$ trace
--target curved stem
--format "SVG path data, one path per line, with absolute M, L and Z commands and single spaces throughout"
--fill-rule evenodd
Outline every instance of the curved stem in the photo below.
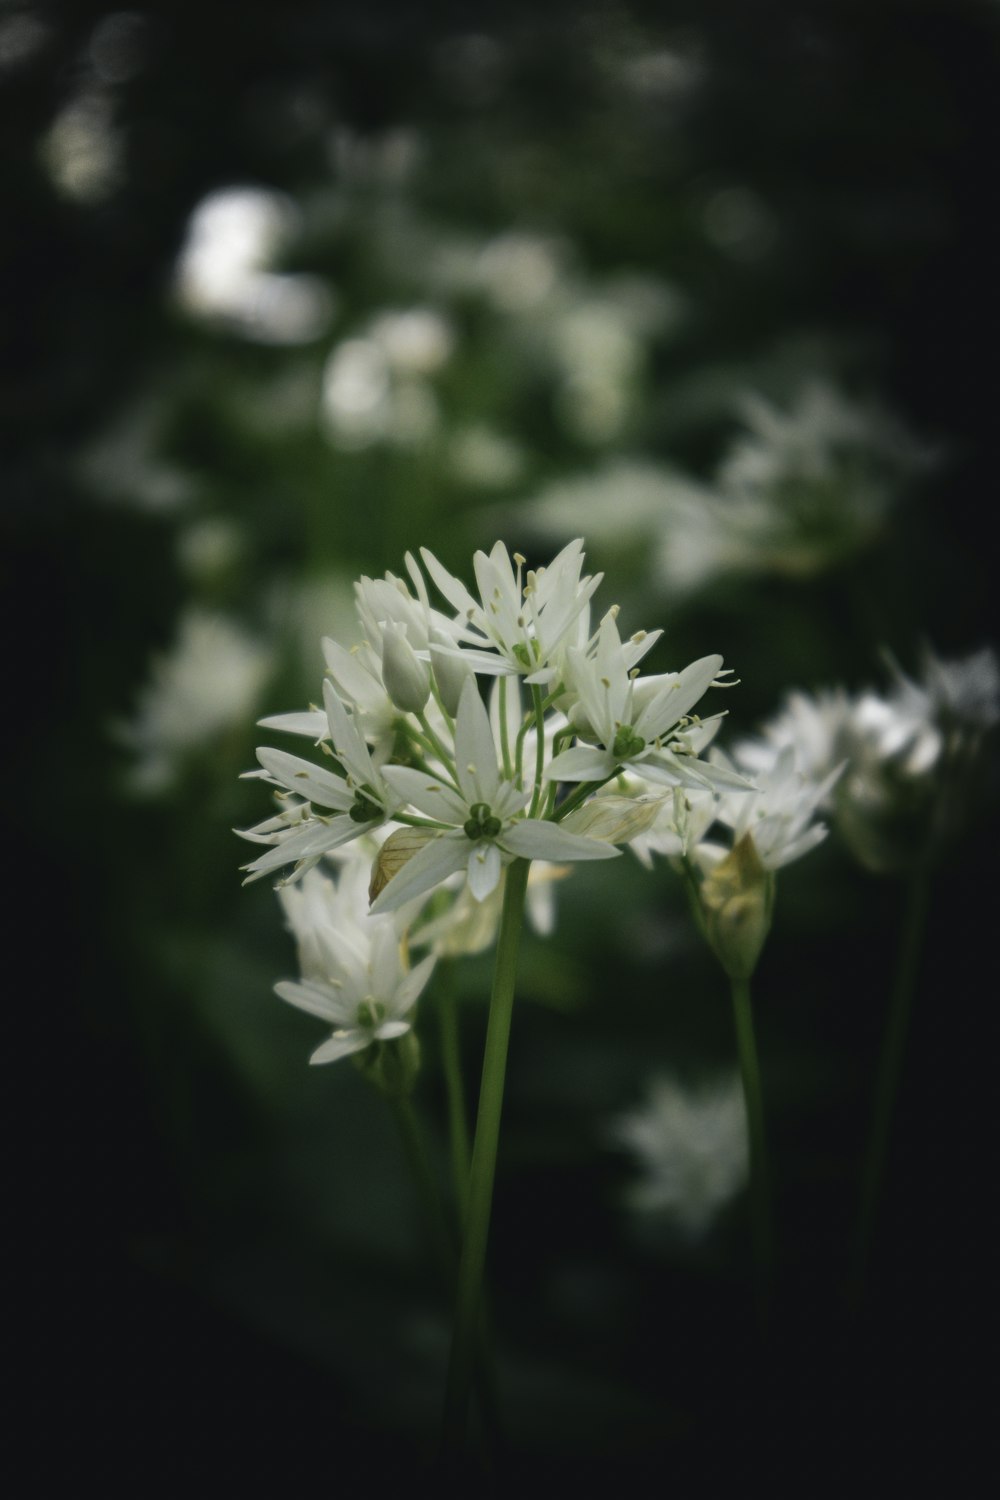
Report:
M 527 860 L 517 859 L 508 867 L 497 947 L 469 1187 L 469 1197 L 458 1276 L 455 1319 L 447 1382 L 442 1444 L 444 1454 L 457 1456 L 463 1446 L 482 1292 L 516 974 L 516 966 L 529 864 Z
M 892 1122 L 912 1004 L 929 896 L 929 880 L 926 868 L 921 866 L 912 872 L 908 888 L 897 963 L 879 1069 L 872 1126 L 862 1180 L 861 1199 L 851 1292 L 856 1303 L 861 1299 L 870 1251 L 878 1202 L 884 1177 Z
M 751 1006 L 749 980 L 732 978 L 731 987 L 736 1034 L 748 1129 L 750 1168 L 751 1221 L 758 1290 L 758 1308 L 762 1324 L 766 1316 L 767 1287 L 772 1255 L 770 1198 L 760 1077 Z

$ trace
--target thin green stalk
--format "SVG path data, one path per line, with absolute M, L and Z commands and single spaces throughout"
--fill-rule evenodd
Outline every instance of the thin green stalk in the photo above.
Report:
M 772 1257 L 770 1198 L 760 1077 L 754 1033 L 749 980 L 731 978 L 731 988 L 737 1043 L 748 1129 L 750 1156 L 750 1188 L 752 1235 L 758 1283 L 758 1299 L 762 1322 L 766 1311 L 767 1287 Z
M 484 1056 L 477 1121 L 469 1184 L 469 1197 L 458 1276 L 455 1319 L 447 1381 L 442 1444 L 444 1455 L 458 1456 L 464 1443 L 470 1383 L 473 1373 L 492 1200 L 516 974 L 517 958 L 530 861 L 517 858 L 507 869 Z
M 386 1095 L 396 1120 L 405 1154 L 417 1186 L 426 1226 L 444 1283 L 449 1284 L 454 1274 L 455 1250 L 438 1184 L 428 1158 L 416 1114 L 409 1096 L 399 1092 Z
M 501 675 L 499 682 L 499 713 L 500 725 L 501 753 L 504 777 L 508 780 L 513 780 L 513 766 L 511 758 L 509 738 L 509 728 L 507 720 L 507 701 L 508 685 L 506 676 Z
M 587 797 L 606 784 L 618 772 L 616 771 L 598 781 L 582 783 L 575 792 L 568 796 L 556 809 L 553 821 L 557 822 L 561 821 L 585 801 Z
M 708 940 L 708 936 L 696 870 L 692 861 L 688 855 L 682 855 L 680 862 L 680 870 L 692 917 L 703 939 Z
M 424 1220 L 442 1281 L 446 1289 L 454 1286 L 458 1261 L 457 1234 L 447 1215 L 437 1179 L 430 1165 L 417 1115 L 409 1095 L 397 1092 L 386 1096 L 396 1120 L 405 1154 L 417 1186 Z M 476 1367 L 471 1378 L 475 1379 L 482 1421 L 492 1447 L 501 1443 L 501 1437 L 496 1411 L 497 1407 L 495 1381 L 491 1358 L 492 1353 L 487 1332 L 485 1307 L 474 1331 Z
M 929 879 L 926 867 L 921 865 L 912 872 L 908 886 L 895 976 L 890 1002 L 877 1083 L 873 1119 L 862 1180 L 861 1198 L 852 1282 L 853 1299 L 857 1304 L 861 1300 L 873 1236 L 875 1220 L 885 1172 L 892 1123 L 920 956 L 929 897 Z
M 451 1168 L 459 1221 L 463 1224 L 467 1213 L 470 1164 L 470 1147 L 460 1050 L 457 1009 L 450 979 L 439 970 L 438 997 L 442 1063 L 446 1090 Z
M 544 770 L 545 747 L 543 695 L 539 686 L 532 686 L 531 691 L 535 714 L 536 732 L 536 760 L 534 789 L 529 814 L 532 818 L 537 815 L 542 795 L 542 781 Z

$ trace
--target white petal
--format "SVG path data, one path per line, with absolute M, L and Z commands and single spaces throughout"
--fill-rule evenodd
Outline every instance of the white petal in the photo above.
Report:
M 470 804 L 480 801 L 490 804 L 498 788 L 500 779 L 496 751 L 486 710 L 474 679 L 469 679 L 463 688 L 456 721 L 455 740 L 456 769 L 460 788 Z
M 441 593 L 461 616 L 467 615 L 469 608 L 479 614 L 479 607 L 464 585 L 443 567 L 429 550 L 422 547 L 420 551 L 422 560 L 433 581 Z
M 355 798 L 342 778 L 297 756 L 269 747 L 259 747 L 256 752 L 258 760 L 268 773 L 290 790 L 322 806 L 344 811 L 352 806 Z
M 348 771 L 359 785 L 375 785 L 376 775 L 366 744 L 337 695 L 332 683 L 327 678 L 323 685 L 324 702 L 329 722 L 331 735 L 337 755 Z
M 425 815 L 439 821 L 459 825 L 465 822 L 469 816 L 469 810 L 465 801 L 439 780 L 411 767 L 391 766 L 384 768 L 382 775 L 386 783 L 405 803 L 413 806 Z
M 301 1010 L 331 1024 L 342 1025 L 348 1018 L 347 1010 L 340 997 L 326 987 L 308 982 L 279 981 L 273 988 L 279 997 Z
M 329 727 L 325 713 L 318 709 L 313 710 L 272 715 L 257 721 L 259 726 L 308 737 L 315 742 L 329 738 Z
M 479 843 L 472 848 L 467 861 L 469 890 L 473 897 L 480 902 L 486 899 L 496 888 L 499 882 L 502 863 L 499 849 L 493 843 Z
M 344 815 L 332 819 L 327 823 L 314 819 L 304 828 L 291 835 L 244 868 L 249 873 L 244 885 L 287 864 L 318 857 L 346 843 L 378 825 L 374 822 L 360 824 Z
M 436 956 L 431 954 L 414 967 L 403 979 L 397 990 L 394 1003 L 394 1008 L 397 1014 L 402 1015 L 408 1011 L 425 988 L 436 962 Z
M 649 740 L 664 732 L 690 711 L 711 685 L 721 668 L 723 659 L 720 655 L 709 655 L 687 666 L 678 675 L 675 681 L 657 693 L 638 716 L 634 726 L 636 733 Z
M 503 832 L 500 842 L 503 848 L 516 855 L 531 859 L 543 859 L 555 862 L 616 858 L 622 851 L 609 844 L 569 832 L 556 823 L 547 820 L 527 819 L 513 824 Z
M 556 756 L 548 768 L 549 781 L 578 782 L 603 780 L 612 774 L 617 763 L 610 751 L 587 746 L 577 745 Z
M 381 1040 L 389 1040 L 398 1038 L 411 1029 L 410 1022 L 398 1020 L 389 1020 L 382 1023 L 374 1032 L 374 1036 Z
M 345 1031 L 331 1038 L 314 1051 L 310 1058 L 310 1064 L 321 1064 L 334 1061 L 362 1050 L 370 1044 L 370 1036 L 366 1033 L 358 1031 Z
M 468 855 L 469 841 L 463 833 L 454 835 L 443 834 L 434 839 L 410 859 L 397 874 L 392 877 L 370 908 L 372 914 L 395 910 L 414 897 L 422 894 L 466 866 Z

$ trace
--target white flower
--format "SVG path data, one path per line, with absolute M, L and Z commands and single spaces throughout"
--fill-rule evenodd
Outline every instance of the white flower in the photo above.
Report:
M 273 666 L 273 656 L 227 616 L 192 607 L 180 618 L 176 643 L 168 655 L 154 659 L 149 681 L 141 692 L 137 711 L 131 722 L 119 728 L 120 738 L 136 751 L 139 758 L 131 777 L 134 788 L 147 794 L 164 790 L 173 785 L 187 756 L 242 720 L 253 710 L 262 687 Z
M 522 582 L 523 557 L 515 553 L 513 565 L 505 544 L 497 541 L 489 555 L 477 550 L 473 562 L 481 599 L 476 600 L 460 581 L 453 577 L 425 547 L 421 549 L 422 559 L 435 585 L 454 608 L 463 624 L 461 657 L 473 670 L 489 675 L 523 675 L 529 684 L 552 683 L 559 675 L 560 658 L 603 575 L 580 577 L 584 558 L 582 539 L 576 539 L 563 548 L 548 568 L 530 569 Z
M 766 772 L 773 766 L 777 752 L 787 747 L 793 748 L 796 767 L 808 779 L 815 782 L 823 781 L 843 758 L 843 736 L 851 711 L 851 701 L 843 688 L 819 691 L 813 695 L 797 690 L 788 693 L 779 713 L 763 726 L 760 737 L 737 742 L 732 754 L 738 765 L 752 776 L 759 772 Z
M 720 798 L 716 812 L 716 820 L 732 829 L 734 847 L 748 833 L 751 837 L 764 869 L 773 871 L 801 857 L 827 837 L 827 827 L 815 820 L 816 810 L 824 801 L 843 770 L 843 764 L 837 766 L 818 784 L 803 775 L 796 766 L 794 748 L 787 746 L 776 753 L 769 768 L 761 767 L 756 773 L 756 788 L 748 792 L 727 791 Z M 703 864 L 710 865 L 725 855 L 726 850 L 702 843 L 697 852 Z M 722 752 L 713 750 L 712 757 L 725 766 Z
M 569 833 L 553 821 L 520 817 L 532 794 L 501 778 L 489 719 L 474 681 L 468 681 L 463 691 L 455 725 L 455 765 L 457 784 L 405 766 L 386 766 L 383 775 L 400 805 L 409 804 L 441 829 L 395 874 L 371 906 L 374 913 L 393 910 L 462 869 L 466 872 L 469 890 L 476 900 L 485 900 L 497 887 L 503 865 L 516 857 L 561 861 L 615 857 L 619 851 L 609 845 Z
M 377 826 L 396 810 L 398 802 L 376 765 L 365 742 L 328 681 L 323 687 L 329 734 L 344 775 L 338 775 L 284 751 L 261 746 L 256 753 L 263 771 L 249 774 L 264 779 L 286 792 L 308 799 L 309 807 L 295 806 L 290 819 L 286 813 L 242 833 L 243 837 L 274 846 L 244 868 L 248 871 L 247 883 L 295 861 L 294 880 L 320 857 Z M 312 803 L 328 812 L 318 813 Z
M 409 1013 L 428 981 L 436 960 L 431 954 L 409 972 L 403 968 L 397 924 L 392 917 L 371 917 L 367 911 L 366 876 L 359 863 L 345 865 L 337 886 L 311 871 L 298 886 L 288 886 L 279 892 L 289 924 L 298 942 L 301 981 L 281 981 L 274 987 L 280 998 L 333 1026 L 333 1035 L 312 1054 L 310 1063 L 325 1063 L 361 1051 L 375 1042 L 399 1038 L 411 1028 Z
M 665 1215 L 683 1235 L 694 1241 L 703 1237 L 722 1208 L 743 1188 L 748 1176 L 748 1151 L 745 1109 L 739 1077 L 735 1074 L 695 1089 L 663 1076 L 651 1080 L 646 1102 L 613 1121 L 611 1138 L 633 1152 L 643 1175 L 628 1194 L 635 1209 Z
M 613 612 L 602 619 L 594 656 L 572 647 L 567 654 L 567 687 L 576 700 L 568 716 L 581 737 L 597 744 L 579 744 L 555 757 L 549 768 L 550 779 L 568 782 L 600 782 L 608 779 L 620 765 L 637 769 L 644 779 L 666 785 L 748 785 L 729 768 L 695 764 L 695 748 L 686 737 L 688 715 L 710 686 L 719 685 L 723 657 L 708 655 L 679 672 L 638 679 L 618 632 Z

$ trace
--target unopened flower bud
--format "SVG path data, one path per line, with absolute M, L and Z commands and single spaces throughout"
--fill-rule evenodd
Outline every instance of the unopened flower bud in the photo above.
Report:
M 419 660 L 406 638 L 404 626 L 389 623 L 383 627 L 382 677 L 384 685 L 393 703 L 404 712 L 420 714 L 426 705 L 430 691 L 430 673 L 427 664 Z
M 614 844 L 627 844 L 650 828 L 664 805 L 664 797 L 633 798 L 611 795 L 593 797 L 565 819 L 563 825 L 568 831 Z
M 460 698 L 465 682 L 474 675 L 471 667 L 449 651 L 440 650 L 441 646 L 453 647 L 454 643 L 441 632 L 434 632 L 430 644 L 430 654 L 436 681 L 446 710 L 453 716 L 457 715 Z
M 762 864 L 751 834 L 747 833 L 736 844 L 732 850 L 706 877 L 700 892 L 705 915 L 707 935 L 715 953 L 726 972 L 732 979 L 750 979 L 770 928 L 774 895 L 774 877 Z

